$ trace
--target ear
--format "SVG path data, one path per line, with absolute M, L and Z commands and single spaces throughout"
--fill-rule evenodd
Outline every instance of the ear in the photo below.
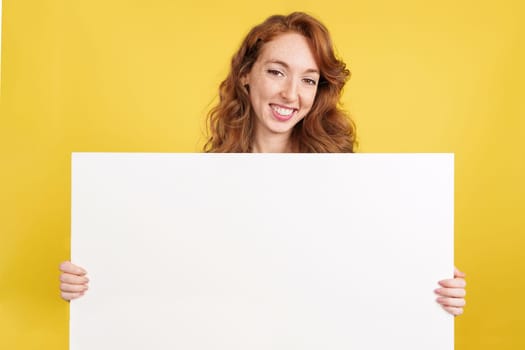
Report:
M 242 85 L 246 87 L 246 86 L 250 84 L 249 83 L 248 75 L 247 74 L 243 76 L 240 79 Z

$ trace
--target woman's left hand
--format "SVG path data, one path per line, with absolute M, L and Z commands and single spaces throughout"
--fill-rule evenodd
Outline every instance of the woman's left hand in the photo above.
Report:
M 454 270 L 454 278 L 450 279 L 442 280 L 438 282 L 441 287 L 435 290 L 435 293 L 440 296 L 436 300 L 447 312 L 455 316 L 461 315 L 463 312 L 463 308 L 466 304 L 465 297 L 466 293 L 465 286 L 466 288 L 465 274 L 456 268 Z

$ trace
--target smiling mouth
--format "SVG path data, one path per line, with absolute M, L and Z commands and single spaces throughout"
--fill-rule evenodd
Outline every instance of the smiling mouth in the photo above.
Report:
M 278 120 L 285 121 L 290 119 L 294 114 L 298 110 L 295 108 L 290 108 L 277 105 L 273 104 L 269 104 L 272 110 L 274 115 Z

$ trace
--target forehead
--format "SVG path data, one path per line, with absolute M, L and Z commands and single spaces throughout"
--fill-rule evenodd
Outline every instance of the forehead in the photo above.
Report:
M 264 44 L 257 61 L 263 63 L 274 61 L 282 61 L 292 68 L 303 70 L 313 69 L 318 70 L 318 66 L 308 41 L 303 35 L 296 33 L 286 33 L 279 35 L 272 40 Z

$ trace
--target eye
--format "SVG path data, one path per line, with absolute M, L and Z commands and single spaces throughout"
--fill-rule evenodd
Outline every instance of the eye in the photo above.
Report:
M 279 76 L 283 76 L 283 73 L 277 70 L 273 69 L 268 69 L 267 72 L 272 75 Z
M 317 82 L 313 79 L 308 78 L 304 78 L 303 81 L 309 85 L 315 86 L 316 84 L 317 86 Z

